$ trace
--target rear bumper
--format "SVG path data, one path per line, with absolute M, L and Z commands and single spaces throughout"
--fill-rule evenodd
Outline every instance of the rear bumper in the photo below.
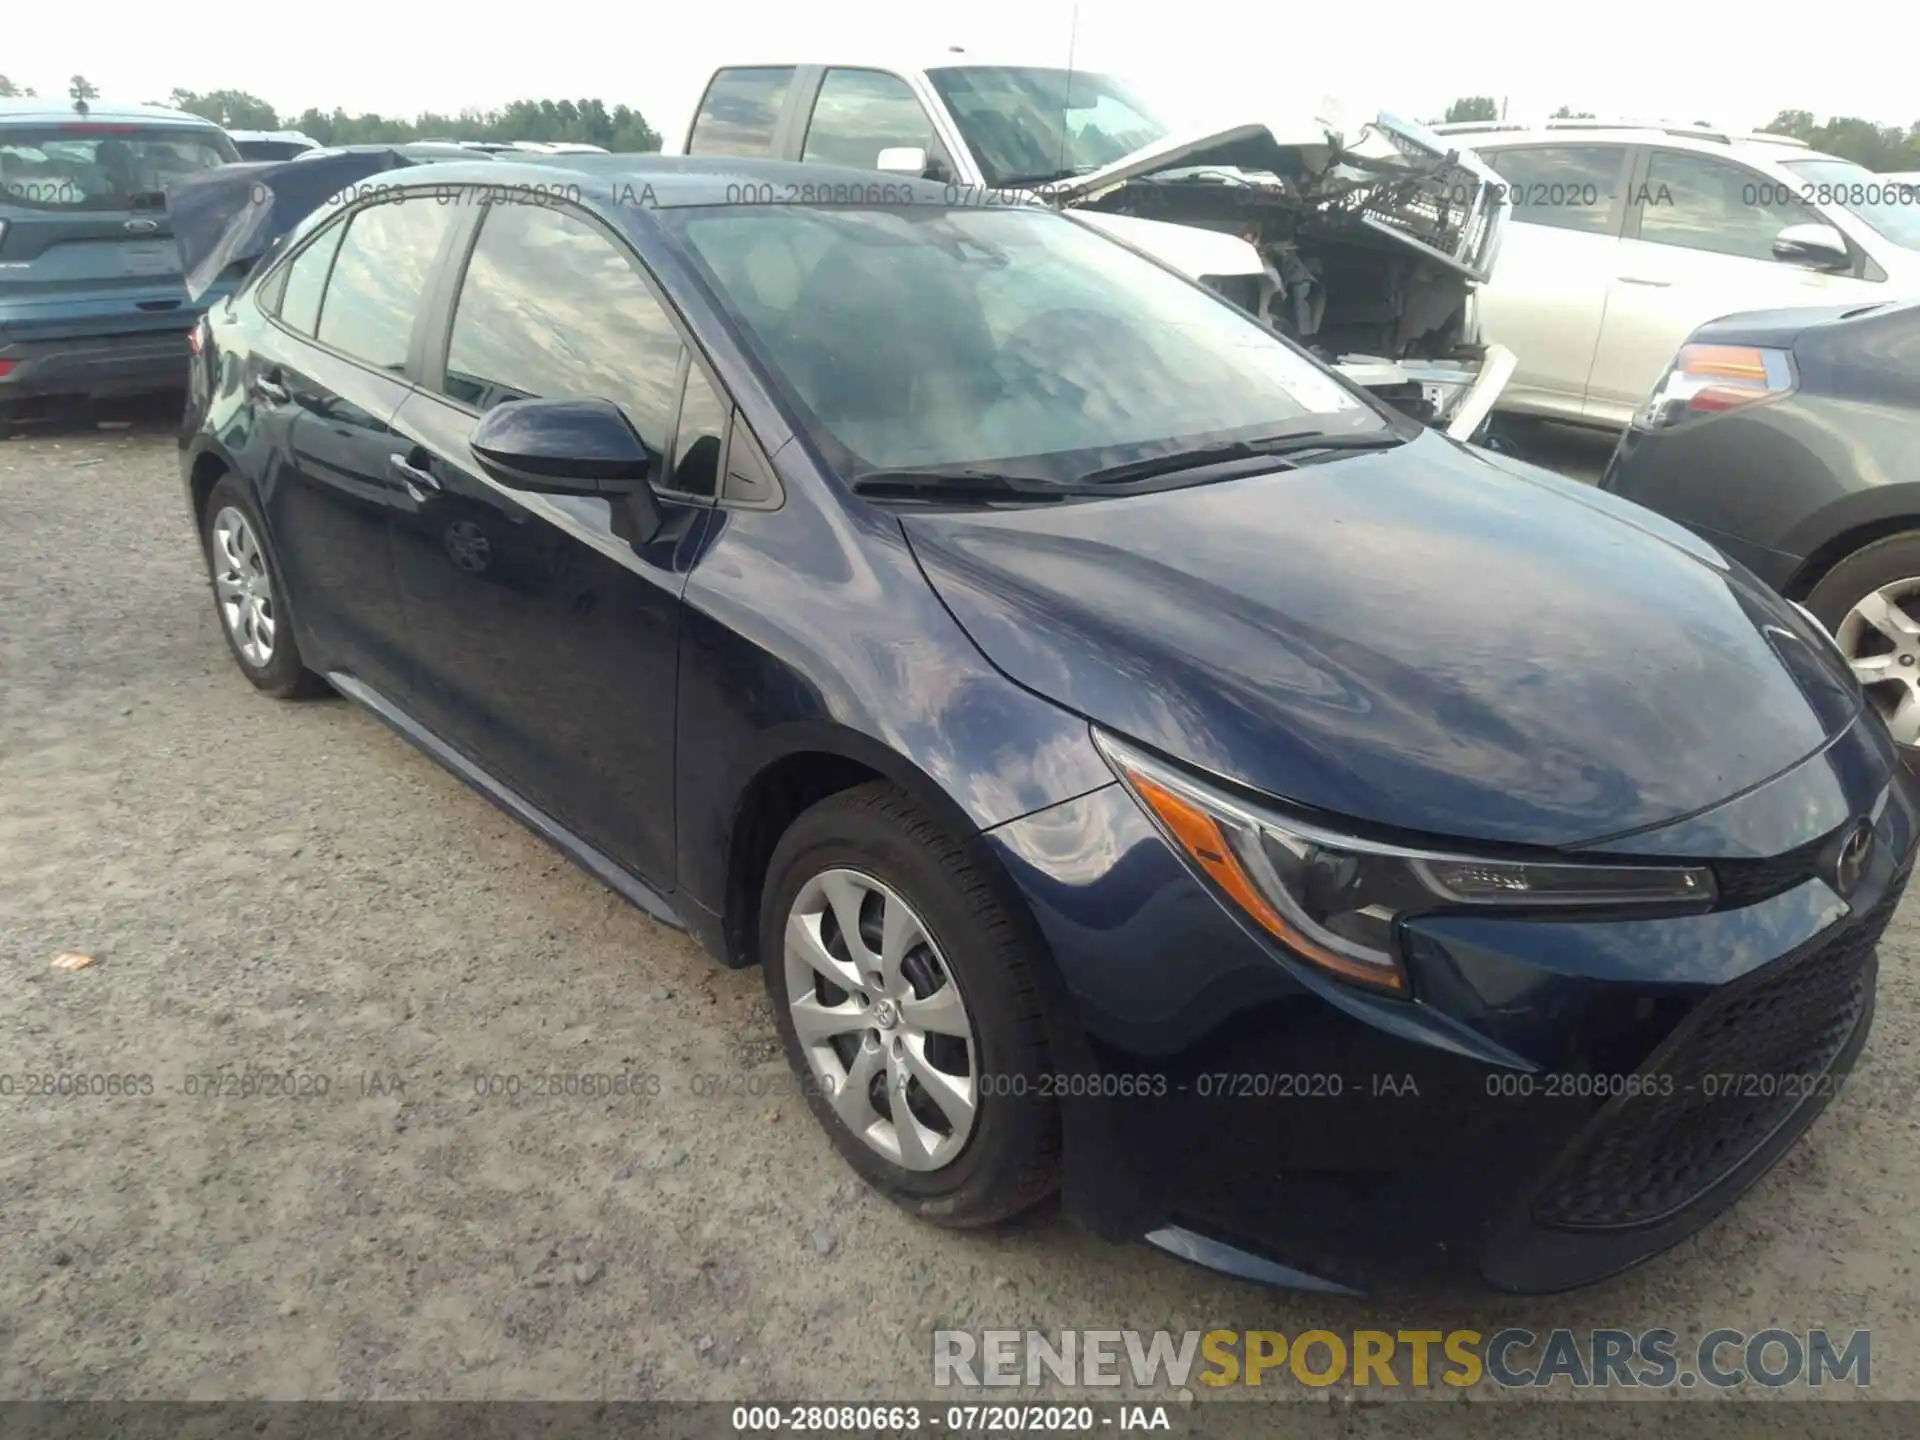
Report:
M 198 315 L 184 318 L 180 328 L 70 339 L 34 340 L 0 345 L 0 403 L 67 398 L 82 398 L 184 391 L 188 378 L 188 334 Z
M 1776 1162 L 1843 1087 L 1872 1024 L 1878 940 L 1908 879 L 1916 830 L 1912 794 L 1896 784 L 1878 823 L 1875 861 L 1848 905 L 1817 877 L 1737 908 L 1668 919 L 1577 922 L 1437 916 L 1409 923 L 1404 948 L 1416 999 L 1374 1000 L 1282 964 L 1199 886 L 1118 786 L 1009 824 L 987 837 L 1030 904 L 1058 965 L 1070 1020 L 1053 1037 L 1066 1139 L 1065 1210 L 1082 1225 L 1113 1240 L 1144 1238 L 1176 1255 L 1253 1280 L 1302 1288 L 1404 1294 L 1474 1288 L 1548 1293 L 1600 1280 L 1669 1248 L 1719 1215 Z

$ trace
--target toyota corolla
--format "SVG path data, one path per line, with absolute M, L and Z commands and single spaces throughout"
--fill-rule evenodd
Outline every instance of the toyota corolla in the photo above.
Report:
M 399 170 L 312 213 L 199 328 L 181 464 L 222 631 L 244 678 L 274 697 L 343 692 L 726 966 L 760 968 L 790 1061 L 827 1136 L 868 1184 L 937 1225 L 1003 1220 L 1053 1193 L 1089 1228 L 1272 1283 L 1342 1290 L 1466 1278 L 1513 1290 L 1559 1289 L 1619 1271 L 1700 1228 L 1774 1163 L 1840 1090 L 1871 1024 L 1878 941 L 1910 870 L 1916 823 L 1887 735 L 1825 632 L 1714 549 L 1639 507 L 1415 427 L 1203 288 L 1063 213 L 951 205 L 944 186 L 767 162 L 571 156 Z

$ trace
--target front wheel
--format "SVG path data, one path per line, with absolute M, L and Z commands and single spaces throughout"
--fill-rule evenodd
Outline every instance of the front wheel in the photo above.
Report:
M 1807 596 L 1807 607 L 1834 637 L 1869 699 L 1911 761 L 1920 751 L 1920 532 L 1908 532 L 1873 542 L 1836 564 Z
M 1060 1134 L 1032 946 L 1036 943 L 960 845 L 900 790 L 877 782 L 828 798 L 800 816 L 777 844 L 763 893 L 760 938 L 765 981 L 789 1059 L 816 1116 L 846 1159 L 872 1185 L 922 1218 L 957 1228 L 1007 1219 L 1045 1197 L 1058 1181 Z

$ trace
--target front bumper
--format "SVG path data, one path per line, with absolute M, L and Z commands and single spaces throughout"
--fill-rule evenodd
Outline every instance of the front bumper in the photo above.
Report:
M 1278 957 L 1204 890 L 1118 785 L 1001 827 L 987 837 L 1031 904 L 1054 956 L 1071 1021 L 1054 1035 L 1066 1140 L 1068 1214 L 1110 1239 L 1137 1238 L 1248 1278 L 1312 1288 L 1405 1292 L 1479 1284 L 1512 1291 L 1555 1291 L 1601 1279 L 1666 1249 L 1716 1216 L 1783 1154 L 1843 1086 L 1872 1021 L 1876 945 L 1908 876 L 1915 842 L 1915 809 L 1903 784 L 1893 784 L 1876 823 L 1875 856 L 1849 901 L 1815 877 L 1734 908 L 1680 918 L 1572 922 L 1453 915 L 1409 922 L 1403 942 L 1415 999 L 1373 998 Z
M 176 329 L 0 344 L 0 405 L 37 400 L 135 395 L 185 390 L 188 377 L 188 336 L 197 315 Z

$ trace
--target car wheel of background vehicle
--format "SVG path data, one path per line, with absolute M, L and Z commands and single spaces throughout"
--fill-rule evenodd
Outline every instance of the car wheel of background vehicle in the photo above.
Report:
M 880 782 L 832 796 L 799 816 L 777 845 L 762 894 L 761 951 L 766 984 L 788 1056 L 812 1109 L 846 1159 L 876 1188 L 921 1217 L 956 1228 L 1009 1218 L 1045 1197 L 1058 1182 L 1060 1121 L 1053 1097 L 1041 1092 L 1051 1071 L 1029 934 L 958 844 L 904 793 Z
M 1807 608 L 1829 629 L 1897 743 L 1910 749 L 1920 745 L 1920 533 L 1906 533 L 1876 541 L 1842 560 L 1819 581 L 1807 598 Z
M 326 681 L 305 667 L 279 594 L 281 587 L 261 539 L 264 529 L 255 506 L 242 485 L 230 476 L 219 480 L 208 499 L 203 545 L 218 618 L 235 661 L 254 687 L 278 698 L 297 698 L 326 693 Z

